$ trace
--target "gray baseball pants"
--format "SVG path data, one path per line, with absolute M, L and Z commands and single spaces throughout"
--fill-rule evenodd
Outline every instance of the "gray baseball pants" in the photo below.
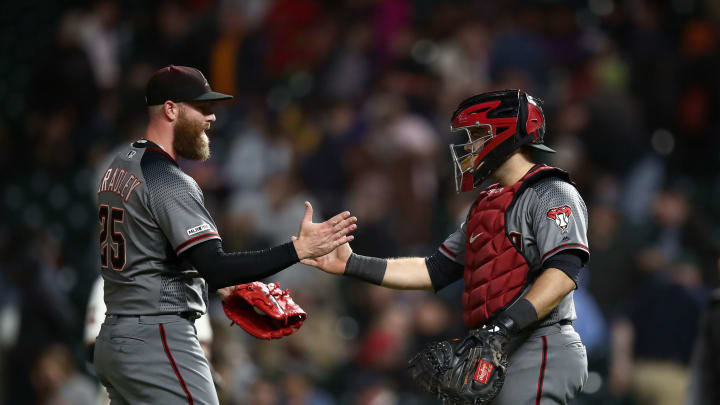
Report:
M 504 385 L 492 405 L 547 405 L 566 404 L 579 393 L 588 377 L 586 351 L 579 335 L 571 325 L 554 324 L 534 330 L 510 357 Z
M 215 405 L 219 404 L 209 365 L 197 338 L 193 322 L 177 315 L 137 316 L 132 317 L 108 315 L 101 327 L 96 343 L 94 354 L 94 362 L 97 374 L 102 384 L 107 388 L 112 405 L 139 404 L 166 404 Z

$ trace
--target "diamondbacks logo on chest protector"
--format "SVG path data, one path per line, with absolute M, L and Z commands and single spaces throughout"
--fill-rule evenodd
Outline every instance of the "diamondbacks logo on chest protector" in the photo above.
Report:
M 547 218 L 554 221 L 556 225 L 560 228 L 562 233 L 567 233 L 568 231 L 569 220 L 572 213 L 572 209 L 566 205 L 561 207 L 551 208 L 547 213 Z

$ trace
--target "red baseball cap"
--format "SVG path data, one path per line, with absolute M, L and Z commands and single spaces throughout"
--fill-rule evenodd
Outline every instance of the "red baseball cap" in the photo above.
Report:
M 215 92 L 211 89 L 207 80 L 200 70 L 191 67 L 170 65 L 156 71 L 151 77 L 146 86 L 146 104 L 149 106 L 162 104 L 168 100 L 176 102 L 193 101 L 206 101 L 223 100 L 232 99 L 231 95 Z

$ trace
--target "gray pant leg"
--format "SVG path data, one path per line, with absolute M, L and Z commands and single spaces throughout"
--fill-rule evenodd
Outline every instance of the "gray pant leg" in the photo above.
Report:
M 217 405 L 218 401 L 209 366 L 196 336 L 194 326 L 188 320 L 172 315 L 165 316 L 119 317 L 108 317 L 102 327 L 96 343 L 95 356 L 96 371 L 102 383 L 113 390 L 112 404 L 128 402 L 134 404 L 198 404 Z
M 493 405 L 534 405 L 567 404 L 581 389 L 587 378 L 587 361 L 585 348 L 581 341 L 579 336 L 571 326 L 552 325 L 535 331 L 510 357 L 508 370 L 503 388 L 494 401 Z

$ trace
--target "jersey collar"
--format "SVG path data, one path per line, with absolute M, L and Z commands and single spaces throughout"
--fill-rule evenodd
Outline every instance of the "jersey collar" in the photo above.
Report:
M 158 152 L 162 154 L 172 161 L 175 166 L 179 167 L 177 161 L 170 155 L 159 145 L 153 142 L 146 139 L 140 139 L 132 144 L 133 147 L 138 148 L 145 148 L 147 151 Z

